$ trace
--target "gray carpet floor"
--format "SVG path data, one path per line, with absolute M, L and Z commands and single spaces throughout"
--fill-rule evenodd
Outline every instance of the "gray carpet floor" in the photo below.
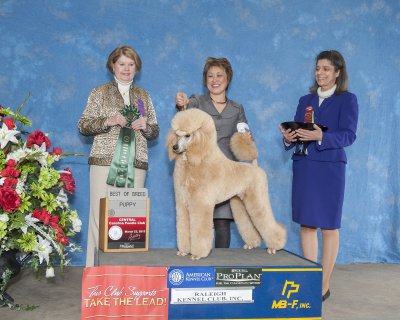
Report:
M 349 265 L 336 265 L 334 271 L 332 279 L 331 296 L 327 301 L 323 303 L 322 318 L 328 320 L 400 320 L 400 265 L 390 264 L 351 264 Z M 83 267 L 67 267 L 63 275 L 56 269 L 56 277 L 49 279 L 43 278 L 37 279 L 31 270 L 23 270 L 18 276 L 13 279 L 7 291 L 18 303 L 40 305 L 34 311 L 16 311 L 5 308 L 0 308 L 0 320 L 45 320 L 49 319 L 70 320 L 79 320 L 81 307 L 81 284 Z M 202 265 L 223 265 L 225 260 L 228 265 L 232 265 L 232 259 L 237 255 L 235 249 L 217 249 L 221 250 L 216 258 L 214 254 L 209 258 L 196 263 L 178 256 L 179 264 L 171 263 L 166 265 L 190 265 L 198 263 Z M 117 260 L 119 264 L 136 265 L 150 265 L 146 254 L 141 253 L 142 259 L 133 259 L 131 254 L 104 254 L 100 253 L 99 258 L 102 265 L 111 264 Z M 174 257 L 175 249 L 156 249 L 156 253 L 162 266 L 166 256 Z M 243 257 L 239 255 L 243 263 L 249 263 Z M 284 253 L 281 259 L 286 259 Z M 250 254 L 246 250 L 244 254 Z M 142 264 L 136 262 L 142 260 Z M 132 262 L 127 263 L 124 259 Z

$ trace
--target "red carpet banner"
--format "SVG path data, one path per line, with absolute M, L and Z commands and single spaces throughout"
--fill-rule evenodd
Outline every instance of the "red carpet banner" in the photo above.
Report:
M 168 319 L 168 298 L 169 292 L 167 286 L 167 267 L 147 267 L 125 266 L 103 266 L 99 267 L 88 267 L 84 269 L 82 284 L 82 307 L 81 320 L 91 319 Z

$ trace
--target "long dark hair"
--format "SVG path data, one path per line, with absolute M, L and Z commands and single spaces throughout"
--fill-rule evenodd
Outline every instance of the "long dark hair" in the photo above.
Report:
M 337 86 L 335 92 L 336 94 L 340 94 L 348 90 L 348 79 L 346 65 L 345 61 L 341 53 L 335 50 L 330 50 L 326 51 L 323 51 L 318 54 L 315 60 L 315 66 L 319 60 L 326 59 L 330 61 L 334 67 L 335 71 L 339 71 L 339 75 L 336 80 L 336 84 Z M 318 87 L 316 80 L 314 80 L 314 84 L 310 87 L 310 93 L 316 94 Z

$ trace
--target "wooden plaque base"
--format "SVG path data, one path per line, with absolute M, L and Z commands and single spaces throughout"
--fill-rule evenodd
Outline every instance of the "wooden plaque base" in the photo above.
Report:
M 125 252 L 148 251 L 149 233 L 149 212 L 150 202 L 148 197 L 142 198 L 114 197 L 100 198 L 99 240 L 99 248 L 104 252 Z

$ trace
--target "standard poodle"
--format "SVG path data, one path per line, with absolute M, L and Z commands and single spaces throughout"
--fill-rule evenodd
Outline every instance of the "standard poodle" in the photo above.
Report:
M 207 257 L 211 251 L 214 233 L 213 226 L 213 213 L 215 205 L 229 199 L 234 219 L 239 232 L 245 243 L 244 248 L 248 249 L 259 247 L 264 239 L 268 248 L 268 254 L 283 248 L 286 242 L 286 229 L 275 220 L 269 200 L 267 176 L 265 172 L 255 164 L 230 160 L 222 152 L 217 144 L 216 128 L 210 115 L 198 109 L 189 109 L 177 113 L 171 121 L 171 127 L 167 140 L 167 146 L 170 160 L 175 159 L 174 178 L 174 183 L 176 206 L 176 222 L 178 255 L 184 256 L 190 254 L 193 260 Z M 246 138 L 247 133 L 235 133 L 231 140 L 231 148 L 237 158 L 243 161 L 253 151 L 249 158 L 254 158 L 257 154 L 249 143 L 250 139 Z

